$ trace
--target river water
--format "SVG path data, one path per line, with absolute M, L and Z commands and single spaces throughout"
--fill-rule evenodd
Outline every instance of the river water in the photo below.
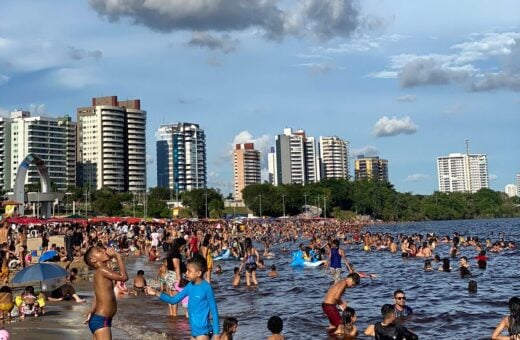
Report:
M 468 293 L 468 279 L 461 279 L 458 272 L 458 261 L 452 260 L 453 272 L 423 272 L 423 260 L 418 258 L 402 259 L 399 252 L 394 254 L 384 251 L 363 252 L 361 245 L 342 245 L 350 261 L 356 265 L 357 270 L 377 274 L 376 279 L 362 279 L 360 286 L 347 290 L 344 297 L 355 310 L 359 318 L 356 324 L 360 332 L 360 339 L 367 338 L 361 333 L 369 324 L 380 321 L 380 307 L 386 303 L 393 303 L 393 291 L 402 288 L 407 295 L 407 304 L 414 309 L 414 317 L 405 321 L 406 326 L 419 335 L 420 339 L 488 339 L 501 318 L 508 313 L 507 302 L 511 296 L 518 295 L 520 290 L 519 259 L 519 250 L 509 250 L 498 254 L 488 253 L 490 257 L 487 270 L 479 270 L 473 257 L 478 255 L 473 248 L 461 248 L 460 255 L 470 257 L 471 271 L 478 284 L 478 292 L 474 294 Z M 266 269 L 273 263 L 277 266 L 279 274 L 278 278 L 267 278 L 267 270 L 258 271 L 259 287 L 247 288 L 244 283 L 238 288 L 231 287 L 234 266 L 239 266 L 235 261 L 220 261 L 224 271 L 222 275 L 213 275 L 213 284 L 220 316 L 220 324 L 225 316 L 235 316 L 239 321 L 239 327 L 234 339 L 264 339 L 268 336 L 267 321 L 270 316 L 279 315 L 284 321 L 284 334 L 287 339 L 335 339 L 328 336 L 326 330 L 328 322 L 321 309 L 322 299 L 332 281 L 332 277 L 321 269 L 293 269 L 290 265 L 290 255 L 279 252 L 283 245 L 275 245 L 272 250 L 277 257 L 266 261 Z M 158 339 L 189 339 L 189 321 L 183 317 L 171 318 L 167 317 L 167 305 L 151 297 L 140 296 L 121 298 L 115 324 L 137 338 Z M 506 239 L 520 243 L 520 219 L 479 220 L 427 222 L 373 226 L 367 230 L 407 234 L 433 232 L 440 236 L 447 235 L 451 236 L 457 231 L 463 235 L 498 240 L 500 231 Z M 129 276 L 133 277 L 138 269 L 144 269 L 147 277 L 155 277 L 159 265 L 149 263 L 142 257 L 128 261 Z M 434 252 L 442 257 L 448 257 L 449 244 L 440 244 Z M 285 244 L 291 249 L 295 249 L 298 244 Z

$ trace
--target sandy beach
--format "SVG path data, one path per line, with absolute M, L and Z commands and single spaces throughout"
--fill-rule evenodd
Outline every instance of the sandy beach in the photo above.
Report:
M 45 315 L 41 315 L 37 318 L 29 317 L 21 321 L 17 316 L 9 323 L 5 323 L 1 326 L 9 331 L 12 339 L 44 340 L 67 339 L 91 339 L 92 335 L 87 325 L 83 324 L 86 316 L 91 307 L 93 296 L 93 288 L 91 280 L 93 272 L 88 270 L 82 261 L 74 262 L 71 266 L 80 269 L 80 280 L 74 286 L 79 295 L 87 300 L 86 303 L 77 303 L 73 301 L 47 302 Z M 148 332 L 135 326 L 130 326 L 116 314 L 113 323 L 112 331 L 113 339 L 166 339 L 166 336 Z M 29 238 L 28 243 L 28 250 L 37 250 L 41 244 L 41 238 Z M 50 237 L 50 244 L 55 243 L 59 246 L 63 246 L 63 235 Z M 119 299 L 118 306 L 121 311 L 129 303 L 129 299 Z M 20 294 L 22 285 L 13 285 L 13 295 Z M 39 289 L 38 284 L 34 283 L 35 289 Z M 135 306 L 127 306 L 126 308 L 135 308 Z M 37 257 L 32 260 L 37 263 Z M 61 263 L 64 267 L 67 263 Z

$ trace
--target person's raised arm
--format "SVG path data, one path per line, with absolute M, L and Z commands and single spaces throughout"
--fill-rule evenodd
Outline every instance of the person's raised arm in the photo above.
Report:
M 507 329 L 508 327 L 509 322 L 508 321 L 508 317 L 504 317 L 497 326 L 492 334 L 491 339 L 494 340 L 508 340 L 512 338 L 509 336 L 504 336 L 500 335 L 504 329 Z
M 119 272 L 116 272 L 110 269 L 104 267 L 100 268 L 99 269 L 104 277 L 109 279 L 112 280 L 126 282 L 128 279 L 128 277 L 125 266 L 119 253 L 115 252 L 116 251 L 112 248 L 108 248 L 106 252 L 107 255 L 111 258 L 116 258 L 117 263 L 119 268 Z

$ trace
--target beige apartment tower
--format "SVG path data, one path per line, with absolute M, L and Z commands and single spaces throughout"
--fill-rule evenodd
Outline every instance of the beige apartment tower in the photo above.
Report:
M 242 190 L 248 185 L 261 183 L 261 176 L 260 153 L 259 151 L 254 149 L 254 143 L 245 143 L 243 144 L 236 144 L 233 155 L 234 169 L 234 194 L 235 200 L 242 201 Z
M 376 156 L 370 157 L 366 157 L 363 155 L 359 155 L 355 162 L 355 180 L 365 180 L 369 179 L 382 181 L 387 182 L 389 181 L 388 170 L 388 161 L 380 158 Z
M 137 193 L 146 191 L 146 141 L 145 137 L 146 123 L 146 111 L 141 110 L 139 99 L 119 101 L 117 96 L 92 98 L 92 106 L 77 109 L 77 184 L 81 186 L 87 186 L 93 190 L 107 187 L 119 192 L 132 192 Z

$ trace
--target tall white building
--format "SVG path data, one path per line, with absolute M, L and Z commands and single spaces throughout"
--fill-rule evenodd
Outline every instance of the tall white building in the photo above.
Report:
M 516 181 L 517 191 L 517 195 L 520 196 L 520 174 L 519 172 L 516 176 Z
M 489 188 L 489 183 L 487 157 L 485 154 L 468 154 L 454 153 L 447 156 L 442 156 L 437 158 L 438 181 L 440 192 L 469 192 L 474 193 L 483 188 Z
M 10 128 L 11 118 L 0 117 L 0 190 L 8 191 L 10 188 Z
M 234 196 L 235 200 L 242 201 L 242 190 L 248 185 L 261 183 L 260 151 L 254 149 L 254 143 L 244 143 L 242 144 L 236 144 L 233 154 L 234 187 Z
M 277 179 L 276 174 L 277 173 L 276 166 L 276 156 L 275 147 L 271 147 L 270 151 L 267 156 L 268 164 L 268 182 L 273 185 L 278 185 L 277 181 L 275 180 Z
M 76 136 L 77 126 L 76 122 L 73 122 L 70 116 L 65 116 L 58 119 L 58 125 L 64 127 L 65 131 L 66 139 L 65 143 L 66 167 L 66 186 L 76 186 Z
M 14 187 L 18 167 L 28 154 L 35 154 L 43 160 L 48 170 L 52 189 L 61 190 L 65 190 L 67 185 L 66 156 L 66 147 L 67 139 L 65 127 L 59 124 L 59 119 L 48 117 L 31 117 L 30 113 L 26 111 L 15 111 L 11 113 L 10 136 L 8 145 L 6 145 L 10 150 L 10 154 L 6 163 L 9 168 L 9 174 L 7 179 L 10 189 Z M 28 168 L 25 184 L 34 183 L 39 183 L 40 179 L 39 173 L 33 164 Z
M 166 187 L 178 192 L 188 191 L 194 189 L 206 188 L 207 182 L 206 147 L 204 130 L 200 128 L 198 124 L 188 123 L 178 123 L 174 124 L 162 125 L 158 130 L 156 135 L 157 139 L 156 145 L 157 159 L 157 185 L 160 187 Z
M 326 137 L 320 136 L 319 142 L 319 146 L 321 169 L 321 177 L 324 179 L 330 178 L 339 179 L 347 179 L 349 174 L 348 171 L 349 167 L 348 160 L 348 143 L 338 137 Z
M 146 111 L 141 110 L 139 100 L 118 101 L 116 96 L 93 98 L 91 107 L 77 108 L 77 151 L 78 166 L 77 173 L 77 181 L 78 185 L 96 189 L 107 187 L 120 192 L 144 192 L 146 188 L 146 156 L 145 145 Z
M 514 197 L 518 195 L 517 186 L 518 185 L 512 184 L 507 184 L 504 190 L 507 196 L 510 197 Z
M 290 128 L 286 128 L 282 134 L 276 136 L 276 164 L 275 185 L 286 184 L 307 184 L 317 182 L 321 179 L 320 174 L 315 139 L 306 135 L 304 130 L 298 130 L 294 131 Z

